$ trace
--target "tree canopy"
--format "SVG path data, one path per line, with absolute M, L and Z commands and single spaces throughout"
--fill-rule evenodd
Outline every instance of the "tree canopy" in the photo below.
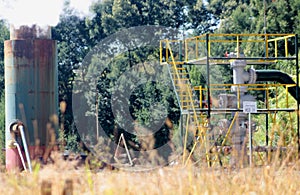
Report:
M 207 33 L 264 33 L 265 29 L 267 33 L 300 33 L 300 16 L 299 12 L 300 4 L 299 0 L 268 0 L 264 1 L 260 0 L 177 0 L 173 1 L 161 0 L 104 0 L 95 2 L 91 7 L 91 16 L 78 16 L 67 4 L 58 24 L 52 28 L 53 39 L 57 40 L 58 44 L 59 97 L 59 101 L 66 101 L 67 109 L 65 113 L 64 128 L 71 134 L 76 134 L 72 112 L 72 97 L 75 73 L 80 68 L 85 57 L 99 42 L 113 34 L 132 27 L 156 25 L 176 29 L 185 36 Z M 95 102 L 92 92 L 85 99 L 91 107 L 90 114 L 96 112 L 100 125 L 113 137 L 116 130 L 123 131 L 116 124 L 116 119 L 112 112 L 112 87 L 118 79 L 126 79 L 121 77 L 123 73 L 129 70 L 135 65 L 144 63 L 150 60 L 159 59 L 158 44 L 157 48 L 149 47 L 129 48 L 110 62 L 109 67 L 102 72 L 96 82 L 98 107 L 92 106 Z M 131 114 L 134 119 L 145 124 L 151 124 L 151 116 L 162 114 L 149 109 L 149 106 L 161 101 L 165 102 L 168 106 L 167 115 L 174 124 L 178 124 L 178 108 L 176 100 L 172 91 L 164 90 L 162 85 L 148 81 L 134 91 L 129 100 Z M 3 41 L 8 38 L 8 27 L 4 21 L 0 21 L 0 73 L 0 96 L 4 91 Z M 204 80 L 201 68 L 190 68 L 192 83 L 199 85 Z M 160 133 L 156 134 L 159 143 L 168 139 L 169 127 L 162 125 Z M 135 70 L 137 75 L 142 71 L 151 71 L 146 68 Z M 135 136 L 127 135 L 134 142 L 138 140 Z M 228 68 L 220 70 L 227 74 Z

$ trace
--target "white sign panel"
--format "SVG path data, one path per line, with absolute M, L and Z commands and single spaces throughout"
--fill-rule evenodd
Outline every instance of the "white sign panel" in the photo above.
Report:
M 257 113 L 257 103 L 254 101 L 243 101 L 243 112 L 248 113 Z

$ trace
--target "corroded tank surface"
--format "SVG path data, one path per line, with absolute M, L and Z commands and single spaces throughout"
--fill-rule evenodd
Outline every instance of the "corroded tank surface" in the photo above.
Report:
M 51 39 L 51 31 L 49 27 L 43 29 L 36 26 L 22 26 L 17 29 L 11 28 L 10 36 L 10 40 L 5 41 L 4 45 L 5 55 L 5 101 L 6 127 L 6 144 L 11 138 L 9 132 L 8 134 L 9 125 L 14 119 L 18 119 L 24 122 L 27 140 L 30 146 L 34 146 L 38 143 L 40 145 L 47 145 L 48 140 L 47 125 L 48 122 L 57 123 L 58 106 L 57 77 L 57 57 L 56 41 Z

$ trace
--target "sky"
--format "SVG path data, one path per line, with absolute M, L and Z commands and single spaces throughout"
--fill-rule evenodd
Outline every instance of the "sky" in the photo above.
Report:
M 63 6 L 65 0 L 0 0 L 0 18 L 8 20 L 9 23 L 16 26 L 21 25 L 28 25 L 37 24 L 42 26 L 45 25 L 55 26 L 59 20 L 59 16 L 62 12 Z M 87 15 L 89 11 L 89 7 L 93 1 L 97 0 L 70 0 L 70 6 L 80 13 L 82 15 Z

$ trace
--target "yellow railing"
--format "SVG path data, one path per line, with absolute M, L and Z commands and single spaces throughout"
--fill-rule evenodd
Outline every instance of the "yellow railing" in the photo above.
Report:
M 194 105 L 194 101 L 192 91 L 192 87 L 188 83 L 184 84 L 186 80 L 183 75 L 184 74 L 178 70 L 181 68 L 178 68 L 174 58 L 173 49 L 168 41 L 166 41 L 166 48 L 168 52 L 167 56 L 170 56 L 171 62 L 169 62 L 170 65 L 173 70 L 173 74 L 172 79 L 173 80 L 175 85 L 177 84 L 179 88 L 176 89 L 177 92 L 180 100 L 180 104 L 184 102 L 188 104 L 187 109 L 187 110 L 191 110 L 192 112 L 188 114 L 188 119 L 192 118 L 193 123 L 195 132 L 194 133 L 195 137 L 197 137 L 201 143 L 201 145 L 204 145 L 206 151 L 206 155 L 207 163 L 210 163 L 209 154 L 208 156 L 209 150 L 208 146 L 206 146 L 206 133 L 205 131 L 206 129 L 200 115 L 197 114 L 196 109 Z M 198 142 L 195 142 L 193 146 L 189 156 L 188 155 L 187 162 L 189 158 L 190 159 L 192 153 L 193 153 L 196 146 Z M 186 136 L 189 129 L 188 125 L 190 124 L 188 123 L 187 122 L 186 132 Z M 183 95 L 183 90 L 186 94 L 187 95 Z M 183 158 L 184 159 L 185 157 L 185 153 Z M 185 142 L 185 146 L 186 148 L 186 144 Z
M 168 62 L 172 59 L 169 59 L 169 53 L 166 49 L 166 41 L 167 41 L 176 48 L 175 63 L 179 63 L 183 61 L 187 62 L 205 58 L 210 57 L 215 63 L 229 61 L 225 59 L 213 59 L 215 58 L 226 57 L 227 53 L 233 52 L 237 54 L 237 57 L 240 57 L 240 53 L 244 53 L 245 57 L 249 57 L 249 62 L 276 62 L 278 57 L 289 57 L 290 53 L 295 53 L 294 49 L 291 51 L 288 46 L 294 44 L 295 40 L 295 34 L 208 34 L 208 40 L 206 40 L 206 34 L 198 36 L 184 39 L 186 40 L 162 40 L 160 43 L 160 62 Z M 255 59 L 251 60 L 251 58 L 265 58 L 263 59 Z M 265 59 L 270 57 L 273 59 Z
M 290 101 L 290 96 L 288 90 L 290 87 L 294 87 L 297 85 L 295 84 L 211 84 L 210 88 L 211 92 L 210 94 L 214 94 L 214 91 L 217 91 L 219 95 L 221 93 L 220 92 L 224 93 L 231 94 L 231 87 L 234 86 L 238 88 L 237 99 L 237 108 L 240 109 L 240 99 L 241 97 L 240 92 L 240 88 L 243 87 L 247 87 L 248 92 L 255 91 L 261 91 L 261 93 L 266 93 L 266 98 L 265 96 L 266 101 L 264 105 L 258 105 L 258 109 L 261 108 L 274 109 L 278 109 L 280 108 L 278 103 L 279 99 L 279 95 L 278 89 L 282 87 L 283 88 L 285 88 L 283 97 L 285 102 L 285 107 L 283 108 L 291 108 Z M 202 97 L 206 97 L 207 90 L 208 89 L 201 86 L 198 86 L 194 87 L 194 91 L 199 91 L 200 103 L 200 107 L 202 107 Z M 270 99 L 275 99 L 275 103 L 271 104 Z M 217 99 L 217 98 L 212 95 L 213 98 Z M 294 98 L 294 102 L 296 103 L 296 101 Z M 270 97 L 271 95 L 270 94 L 272 93 L 272 97 Z M 295 107 L 294 105 L 293 108 Z

